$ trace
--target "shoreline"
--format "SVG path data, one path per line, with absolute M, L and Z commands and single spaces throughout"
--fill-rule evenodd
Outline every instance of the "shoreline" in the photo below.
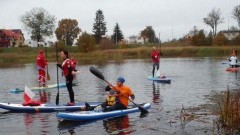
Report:
M 150 54 L 152 50 L 152 46 L 148 45 L 149 46 L 144 46 L 134 47 L 122 49 L 98 50 L 88 53 L 84 53 L 79 51 L 78 47 L 63 47 L 70 53 L 70 58 L 73 57 L 77 59 L 79 63 L 83 64 L 102 63 L 109 61 L 120 61 L 128 59 L 151 59 Z M 161 51 L 163 54 L 162 58 L 175 58 L 198 57 L 221 57 L 230 56 L 232 48 L 235 48 L 240 51 L 240 46 L 162 46 Z M 44 50 L 45 48 L 41 47 L 37 48 L 24 47 L 26 48 L 0 48 L 0 68 L 14 67 L 17 65 L 21 65 L 29 63 L 35 63 L 36 57 L 40 49 Z M 55 62 L 56 60 L 55 48 L 50 46 L 47 50 L 47 54 L 48 62 Z

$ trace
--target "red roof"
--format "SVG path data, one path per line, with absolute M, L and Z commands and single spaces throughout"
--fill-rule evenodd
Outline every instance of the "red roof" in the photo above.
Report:
M 7 30 L 5 29 L 0 29 L 0 33 L 3 33 L 6 37 L 10 37 L 15 39 L 19 39 L 19 38 L 22 33 L 20 29 Z

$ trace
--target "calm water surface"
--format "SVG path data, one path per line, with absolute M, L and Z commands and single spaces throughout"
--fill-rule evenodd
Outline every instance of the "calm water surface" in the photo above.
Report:
M 125 84 L 131 87 L 136 96 L 135 103 L 151 102 L 152 107 L 149 111 L 149 115 L 143 118 L 139 118 L 139 113 L 130 114 L 124 117 L 112 119 L 102 120 L 86 123 L 73 122 L 69 123 L 59 122 L 56 117 L 56 113 L 41 113 L 31 114 L 21 113 L 17 114 L 13 113 L 4 113 L 0 114 L 0 124 L 1 122 L 0 134 L 32 135 L 41 134 L 58 134 L 62 135 L 75 134 L 88 134 L 92 135 L 107 134 L 154 134 L 152 135 L 161 134 L 211 134 L 212 123 L 190 122 L 183 126 L 179 122 L 169 123 L 169 121 L 179 116 L 181 107 L 197 107 L 202 104 L 210 102 L 204 97 L 212 92 L 218 92 L 226 89 L 228 84 L 232 88 L 237 87 L 233 84 L 239 81 L 239 75 L 236 73 L 229 73 L 225 72 L 226 65 L 221 65 L 221 59 L 205 58 L 166 58 L 161 60 L 160 71 L 172 79 L 172 84 L 166 84 L 154 83 L 146 79 L 151 73 L 151 61 L 147 60 L 128 60 L 118 63 L 113 62 L 103 65 L 91 65 L 79 66 L 78 69 L 82 71 L 77 77 L 79 85 L 74 88 L 76 100 L 85 102 L 94 101 L 104 101 L 105 93 L 104 89 L 106 84 L 97 78 L 89 72 L 89 66 L 96 66 L 104 75 L 108 81 L 115 83 L 118 76 L 123 76 L 126 80 Z M 23 67 L 19 68 L 0 69 L 0 86 L 1 84 L 0 96 L 1 102 L 5 102 L 18 103 L 22 102 L 22 93 L 18 94 L 10 94 L 9 91 L 12 88 L 24 88 L 24 85 L 30 86 L 36 86 L 37 74 L 37 70 L 34 64 L 29 64 Z M 56 68 L 54 64 L 49 64 L 49 71 L 51 78 L 49 84 L 56 83 Z M 66 88 L 60 89 L 60 103 L 68 103 L 68 94 Z M 57 90 L 53 89 L 44 93 L 48 96 L 47 100 L 54 103 Z M 36 92 L 36 99 L 40 99 L 39 95 L 45 92 Z M 60 76 L 60 81 L 64 83 L 64 78 Z M 1 112 L 5 112 L 5 110 L 0 109 Z

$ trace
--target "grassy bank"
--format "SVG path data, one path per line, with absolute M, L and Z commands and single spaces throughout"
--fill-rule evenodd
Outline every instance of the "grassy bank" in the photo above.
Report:
M 79 52 L 79 49 L 76 47 L 65 47 L 65 49 L 69 51 L 70 55 L 70 57 L 75 57 L 79 62 L 84 64 L 85 63 L 89 64 L 90 63 L 97 63 L 112 60 L 137 59 L 146 59 L 150 58 L 150 53 L 153 47 L 149 46 L 142 46 L 136 47 L 137 46 L 124 49 L 101 50 L 93 51 L 95 52 L 85 53 Z M 210 47 L 203 46 L 197 47 L 188 46 L 184 47 L 180 46 L 172 46 L 168 47 L 166 46 L 162 46 L 161 49 L 163 56 L 161 57 L 216 57 L 229 56 L 232 49 L 233 48 L 237 48 L 239 51 L 240 47 L 240 46 L 230 46 L 220 47 L 216 46 Z M 31 48 L 25 47 L 27 48 L 0 48 L 0 67 L 7 67 L 12 66 L 15 64 L 20 64 L 31 63 L 35 62 L 35 59 L 39 49 L 45 49 L 43 48 Z M 52 62 L 56 60 L 55 49 L 56 48 L 47 48 L 48 56 L 48 60 Z

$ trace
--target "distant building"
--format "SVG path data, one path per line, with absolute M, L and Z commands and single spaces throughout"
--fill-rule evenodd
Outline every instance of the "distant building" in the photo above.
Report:
M 126 43 L 131 44 L 141 44 L 148 43 L 149 39 L 150 38 L 145 38 L 141 36 L 136 36 L 135 35 L 128 37 L 128 41 L 127 39 L 128 42 Z
M 0 47 L 14 47 L 23 46 L 24 44 L 24 35 L 20 29 L 9 29 L 11 30 L 4 29 L 0 29 Z
M 240 33 L 240 31 L 238 30 L 226 30 L 222 31 L 219 31 L 224 34 L 224 35 L 228 40 L 232 40 L 236 38 Z
M 39 46 L 46 47 L 50 47 L 54 45 L 55 44 L 51 41 L 47 41 L 45 42 L 43 41 L 39 42 L 32 40 L 25 40 L 24 44 L 31 47 L 38 47 L 38 45 L 39 43 Z
M 137 36 L 131 35 L 133 36 L 128 37 L 128 42 L 126 43 L 131 44 L 136 44 L 137 42 Z

